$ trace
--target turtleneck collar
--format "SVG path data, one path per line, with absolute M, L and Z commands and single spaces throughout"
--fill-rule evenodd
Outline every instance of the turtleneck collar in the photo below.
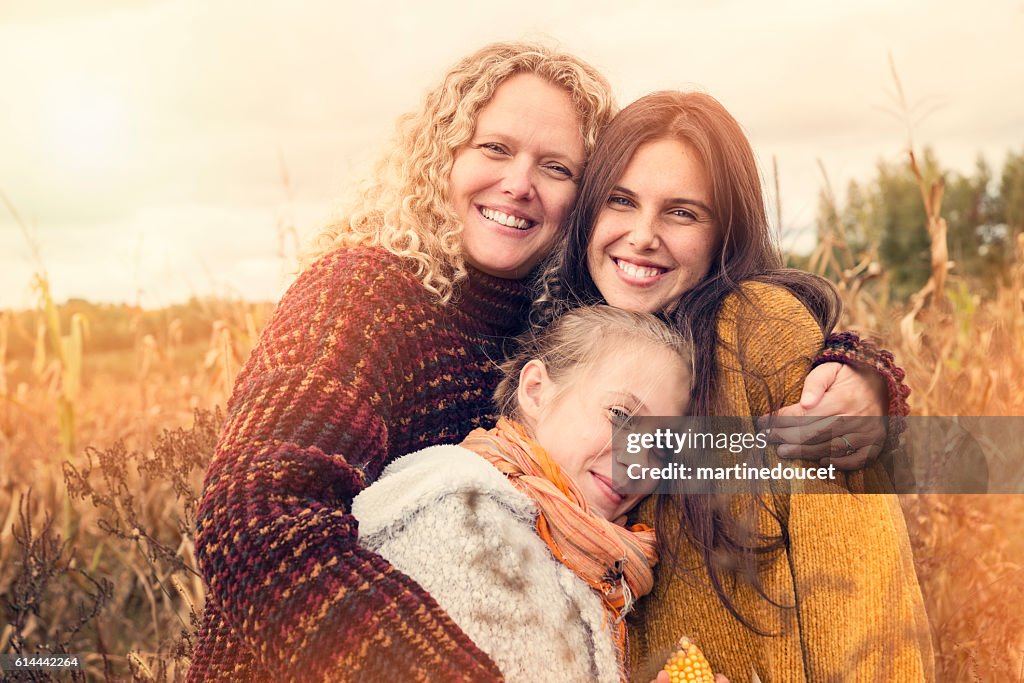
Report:
M 532 298 L 528 279 L 516 280 L 499 278 L 485 273 L 467 264 L 468 278 L 460 283 L 451 304 L 459 313 L 480 324 L 482 331 L 508 336 L 516 334 L 524 329 Z

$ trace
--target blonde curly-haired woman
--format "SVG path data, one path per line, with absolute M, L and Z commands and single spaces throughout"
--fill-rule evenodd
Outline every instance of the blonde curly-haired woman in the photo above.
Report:
M 537 45 L 509 43 L 487 46 L 458 63 L 428 95 L 423 110 L 400 120 L 396 144 L 377 169 L 375 181 L 345 219 L 325 232 L 322 257 L 305 270 L 283 298 L 236 383 L 227 423 L 208 473 L 199 512 L 197 553 L 209 590 L 203 629 L 190 673 L 191 680 L 499 680 L 501 673 L 420 587 L 372 553 L 359 548 L 350 502 L 395 457 L 435 444 L 456 441 L 489 421 L 503 340 L 521 330 L 531 300 L 524 277 L 546 256 L 575 198 L 575 183 L 597 134 L 615 112 L 606 79 L 580 60 Z

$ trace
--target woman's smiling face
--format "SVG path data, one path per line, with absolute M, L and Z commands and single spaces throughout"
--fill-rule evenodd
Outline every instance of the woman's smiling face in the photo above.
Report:
M 652 313 L 672 309 L 683 295 L 702 281 L 709 271 L 720 245 L 720 232 L 714 218 L 711 186 L 704 166 L 692 145 L 678 139 L 662 139 L 640 145 L 597 216 L 587 251 L 588 269 L 595 285 L 609 305 Z
M 576 183 L 585 159 L 585 149 L 578 116 L 568 93 L 561 88 L 534 74 L 521 74 L 509 78 L 496 89 L 490 101 L 479 111 L 473 138 L 456 153 L 450 177 L 450 193 L 454 208 L 463 225 L 463 252 L 467 262 L 482 271 L 498 277 L 514 279 L 523 278 L 549 253 L 576 196 Z

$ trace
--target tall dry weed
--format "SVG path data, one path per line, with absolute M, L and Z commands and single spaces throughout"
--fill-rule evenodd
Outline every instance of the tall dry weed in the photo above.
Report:
M 1024 416 L 1024 394 L 1019 390 L 1024 371 L 1024 235 L 1018 236 L 1010 286 L 1000 286 L 995 297 L 984 301 L 972 291 L 970 283 L 956 275 L 948 258 L 946 223 L 942 216 L 943 179 L 927 180 L 921 172 L 908 135 L 908 162 L 919 186 L 930 244 L 930 278 L 905 306 L 892 306 L 887 299 L 887 276 L 878 260 L 878 244 L 868 245 L 861 254 L 851 248 L 839 223 L 834 197 L 826 191 L 826 216 L 810 266 L 834 281 L 844 302 L 843 327 L 879 335 L 907 372 L 907 382 L 913 389 L 911 405 L 914 416 Z M 935 644 L 938 681 L 1024 681 L 1024 545 L 1024 497 L 1008 495 L 915 495 L 901 497 Z M 990 455 L 1020 466 L 1019 434 L 1002 438 L 1004 453 L 986 443 Z M 905 99 L 894 68 L 897 91 L 905 108 Z
M 123 680 L 137 678 L 148 668 L 155 681 L 183 681 L 203 604 L 204 586 L 197 572 L 192 538 L 198 493 L 223 417 L 215 410 L 195 409 L 215 405 L 206 394 L 215 385 L 219 402 L 237 367 L 221 362 L 215 375 L 182 353 L 181 323 L 169 323 L 164 348 L 140 331 L 135 360 L 138 375 L 115 383 L 93 371 L 95 356 L 90 352 L 88 320 L 81 315 L 62 316 L 50 293 L 50 283 L 40 262 L 36 278 L 39 307 L 29 338 L 30 357 L 8 358 L 8 336 L 19 332 L 9 311 L 0 316 L 0 466 L 0 624 L 0 653 L 75 653 L 85 655 L 86 672 L 72 674 L 75 680 Z M 232 355 L 244 357 L 254 309 L 247 304 L 218 311 L 234 333 Z M 51 680 L 44 672 L 18 673 L 22 680 Z M 12 388 L 7 377 L 28 377 Z M 191 415 L 192 427 L 181 428 Z
M 93 573 L 80 568 L 69 550 L 67 541 L 54 531 L 50 512 L 33 503 L 30 489 L 20 497 L 18 504 L 18 518 L 10 533 L 15 556 L 7 558 L 16 569 L 8 578 L 0 599 L 8 622 L 2 634 L 4 650 L 16 655 L 81 653 L 83 633 L 99 615 L 109 602 L 113 593 L 113 584 L 106 578 L 94 578 Z M 86 670 L 71 670 L 70 674 L 73 681 L 86 681 L 85 671 L 95 674 L 107 669 L 106 651 L 101 639 L 95 641 L 83 663 Z M 50 680 L 45 673 L 33 672 L 27 676 L 33 680 Z

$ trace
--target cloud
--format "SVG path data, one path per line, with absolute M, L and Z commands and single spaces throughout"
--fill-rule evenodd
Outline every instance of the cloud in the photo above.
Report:
M 55 3 L 6 3 L 0 10 L 0 78 L 5 84 L 5 106 L 0 111 L 0 186 L 61 250 L 75 245 L 77 258 L 54 256 L 73 277 L 65 292 L 115 298 L 136 287 L 118 264 L 132 261 L 139 237 L 160 262 L 147 263 L 148 269 L 181 268 L 189 277 L 165 275 L 165 292 L 211 287 L 235 276 L 255 293 L 275 252 L 274 220 L 298 205 L 314 224 L 382 149 L 399 114 L 416 108 L 425 92 L 456 59 L 491 40 L 539 37 L 580 55 L 606 73 L 623 103 L 657 88 L 700 88 L 720 98 L 745 127 L 766 170 L 778 158 L 785 222 L 802 228 L 814 222 L 822 161 L 839 193 L 851 178 L 867 178 L 879 158 L 898 159 L 905 144 L 905 126 L 881 108 L 893 106 L 887 53 L 892 52 L 910 103 L 942 103 L 915 128 L 915 141 L 932 144 L 943 162 L 968 172 L 979 149 L 998 164 L 1006 150 L 1024 145 L 1024 73 L 1012 67 L 1024 61 L 1024 14 L 1011 7 L 971 11 L 950 0 L 840 4 L 787 0 L 768 4 L 731 2 L 558 2 L 525 0 L 514 6 L 386 0 L 377 4 L 269 0 L 248 5 L 220 2 L 61 1 Z M 8 247 L 19 239 L 7 217 L 0 214 L 0 242 L 5 276 L 16 273 Z M 202 257 L 213 277 L 194 265 Z M 282 159 L 291 184 L 284 187 Z

